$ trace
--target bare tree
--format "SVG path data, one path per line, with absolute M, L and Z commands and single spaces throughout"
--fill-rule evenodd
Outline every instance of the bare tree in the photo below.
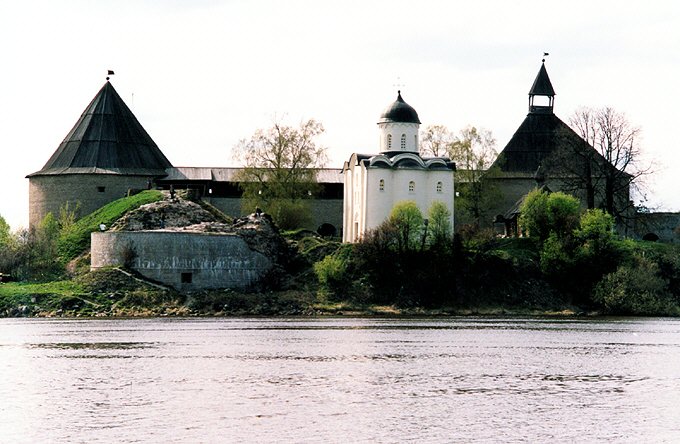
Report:
M 453 134 L 449 131 L 447 127 L 443 125 L 435 124 L 437 125 L 428 125 L 423 132 L 420 145 L 420 153 L 424 156 L 442 157 L 449 154 L 450 145 L 452 144 L 455 139 Z
M 560 141 L 560 147 L 552 160 L 553 165 L 558 165 L 564 174 L 564 180 L 574 191 L 584 190 L 588 208 L 594 208 L 598 205 L 621 221 L 630 209 L 630 189 L 639 190 L 642 177 L 651 172 L 651 167 L 641 167 L 640 128 L 632 125 L 624 114 L 608 107 L 596 109 L 583 107 L 577 110 L 569 119 L 569 123 L 578 138 L 571 134 L 563 134 Z

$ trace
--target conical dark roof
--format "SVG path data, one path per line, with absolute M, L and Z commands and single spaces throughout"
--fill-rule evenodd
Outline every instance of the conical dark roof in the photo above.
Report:
M 546 160 L 561 146 L 566 143 L 575 144 L 573 143 L 584 144 L 583 140 L 567 125 L 552 113 L 546 114 L 529 113 L 493 164 L 505 172 L 517 172 L 534 174 L 540 166 L 546 167 Z
M 90 103 L 67 136 L 41 170 L 28 176 L 66 174 L 109 174 L 132 175 L 165 175 L 165 168 L 173 167 L 115 90 L 108 80 Z
M 397 100 L 388 106 L 382 114 L 378 123 L 390 123 L 394 122 L 413 123 L 421 124 L 416 110 L 406 103 L 401 96 L 400 92 L 399 90 Z
M 555 92 L 552 85 L 546 70 L 544 62 L 541 67 L 538 73 L 530 90 L 529 95 L 554 96 Z

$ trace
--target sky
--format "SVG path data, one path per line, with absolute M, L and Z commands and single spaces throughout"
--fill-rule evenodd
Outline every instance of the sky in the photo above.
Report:
M 455 132 L 469 125 L 489 129 L 496 138 L 499 153 L 527 114 L 529 90 L 547 51 L 546 67 L 556 92 L 555 113 L 566 122 L 578 107 L 613 107 L 642 129 L 643 162 L 654 164 L 654 174 L 647 178 L 648 205 L 659 210 L 680 211 L 680 148 L 676 126 L 680 120 L 680 1 L 551 1 L 515 0 L 471 1 L 173 0 L 0 0 L 0 144 L 0 213 L 15 230 L 28 224 L 28 181 L 24 176 L 41 169 L 104 83 L 108 69 L 116 71 L 110 81 L 163 152 L 175 166 L 237 166 L 231 148 L 259 128 L 267 128 L 276 118 L 295 126 L 309 117 L 321 121 L 326 130 L 319 142 L 328 148 L 329 167 L 341 167 L 353 152 L 378 152 L 377 119 L 401 89 L 404 100 L 416 109 L 423 125 L 442 124 Z

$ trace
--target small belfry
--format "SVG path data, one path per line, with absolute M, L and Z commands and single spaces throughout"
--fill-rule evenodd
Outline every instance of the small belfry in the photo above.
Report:
M 411 200 L 415 202 L 422 213 L 426 214 L 434 202 L 443 202 L 451 214 L 450 223 L 453 229 L 454 170 L 456 166 L 447 157 L 424 158 L 419 153 L 419 127 L 421 122 L 415 109 L 405 102 L 399 90 L 395 101 L 387 107 L 378 120 L 379 139 L 378 154 L 364 154 L 354 153 L 343 167 L 344 194 L 343 207 L 343 242 L 357 242 L 369 231 L 376 228 L 387 219 L 394 205 L 401 201 Z

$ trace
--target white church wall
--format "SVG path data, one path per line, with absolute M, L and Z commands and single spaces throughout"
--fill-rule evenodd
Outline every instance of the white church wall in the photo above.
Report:
M 379 124 L 380 144 L 380 151 L 403 151 L 418 152 L 418 124 L 412 123 L 393 122 L 391 123 L 383 123 Z M 401 140 L 403 134 L 405 137 L 405 148 L 402 149 Z M 391 137 L 391 146 L 389 142 Z

